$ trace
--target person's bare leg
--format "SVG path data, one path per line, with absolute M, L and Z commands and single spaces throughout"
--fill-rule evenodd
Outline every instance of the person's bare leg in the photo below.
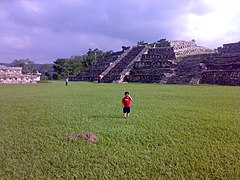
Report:
M 124 118 L 127 118 L 127 113 L 124 113 Z
M 127 113 L 127 119 L 129 117 L 130 113 Z

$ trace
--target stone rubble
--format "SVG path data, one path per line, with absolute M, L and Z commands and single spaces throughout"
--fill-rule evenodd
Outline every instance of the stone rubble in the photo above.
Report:
M 31 74 L 22 74 L 22 68 L 20 67 L 8 67 L 0 65 L 0 84 L 36 84 L 39 80 L 40 82 L 40 77 L 41 73 Z

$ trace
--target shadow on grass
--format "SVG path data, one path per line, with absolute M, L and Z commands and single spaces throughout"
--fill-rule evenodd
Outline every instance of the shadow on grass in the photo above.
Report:
M 49 80 L 42 80 L 37 83 L 53 83 Z
M 109 127 L 114 128 L 116 128 L 120 130 L 124 127 L 130 127 L 132 128 L 134 124 L 133 120 L 131 118 L 125 119 L 123 116 L 119 115 L 106 115 L 100 114 L 102 115 L 98 115 L 88 116 L 94 120 L 104 119 L 104 121 L 110 122 L 112 123 L 107 126 L 107 129 L 109 129 Z
M 102 115 L 94 115 L 89 117 L 94 118 L 105 118 L 118 119 L 123 119 L 123 116 L 119 115 L 108 115 L 110 114 L 105 115 L 101 114 Z

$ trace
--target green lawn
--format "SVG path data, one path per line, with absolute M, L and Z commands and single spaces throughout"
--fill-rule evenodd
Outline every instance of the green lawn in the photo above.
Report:
M 0 85 L 0 179 L 75 179 L 124 179 L 240 179 L 240 87 L 218 86 L 207 86 L 203 85 L 195 86 L 147 84 L 101 84 L 82 82 L 70 82 L 69 87 L 65 87 L 65 82 L 58 81 L 47 83 L 40 83 L 36 85 Z M 80 140 L 69 142 L 63 140 L 65 136 L 77 134 L 81 132 L 91 132 L 97 135 L 98 139 L 97 144 L 89 144 Z M 131 117 L 126 121 L 122 117 L 121 100 L 126 89 L 133 97 Z

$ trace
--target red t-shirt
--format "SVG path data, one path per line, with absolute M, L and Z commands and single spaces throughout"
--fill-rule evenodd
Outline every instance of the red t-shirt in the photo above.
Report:
M 124 107 L 130 107 L 131 101 L 130 97 L 126 96 L 128 97 L 124 97 L 122 100 L 122 104 L 123 102 Z

